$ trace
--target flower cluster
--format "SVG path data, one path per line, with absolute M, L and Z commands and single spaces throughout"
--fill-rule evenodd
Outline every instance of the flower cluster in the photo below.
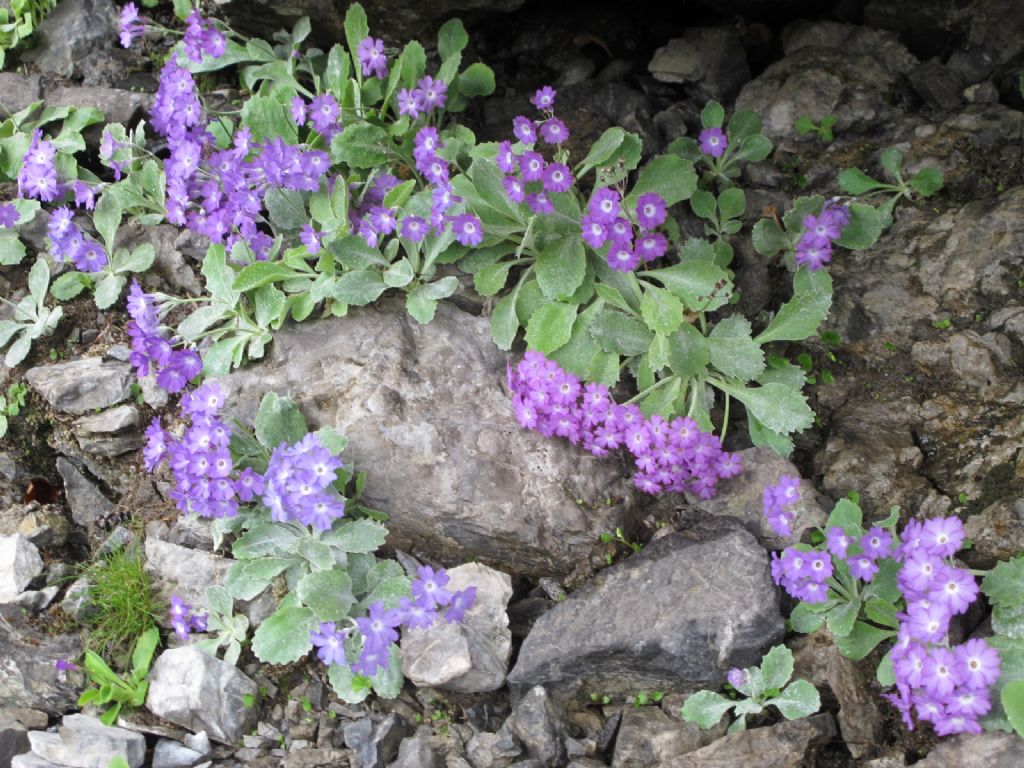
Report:
M 425 76 L 417 82 L 417 87 L 411 90 L 404 88 L 399 91 L 396 98 L 400 116 L 407 115 L 413 120 L 418 119 L 421 115 L 431 113 L 434 109 L 443 109 L 447 101 L 447 85 L 443 80 L 435 79 L 430 76 Z
M 352 672 L 370 677 L 388 665 L 391 647 L 398 640 L 400 628 L 425 629 L 433 625 L 443 613 L 445 620 L 451 623 L 461 622 L 467 610 L 472 607 L 476 597 L 476 586 L 452 593 L 446 588 L 450 579 L 444 569 L 435 570 L 423 565 L 418 572 L 418 577 L 411 585 L 412 599 L 402 598 L 397 608 L 387 610 L 381 600 L 369 605 L 368 616 L 356 619 L 355 626 L 340 630 L 334 622 L 321 623 L 317 631 L 311 633 L 311 640 L 321 661 L 326 664 L 346 664 L 345 639 L 354 628 L 361 634 L 361 651 L 359 659 L 351 666 Z
M 967 732 L 980 733 L 978 718 L 990 711 L 989 687 L 1000 677 L 999 653 L 983 639 L 973 639 L 950 649 L 947 635 L 952 617 L 964 613 L 978 596 L 979 590 L 971 571 L 954 566 L 950 560 L 963 543 L 964 533 L 961 520 L 951 517 L 909 522 L 903 532 L 903 542 L 897 556 L 901 563 L 898 582 L 907 603 L 906 611 L 899 616 L 901 623 L 897 643 L 891 652 L 897 692 L 886 696 L 900 711 L 909 729 L 914 729 L 912 711 L 918 720 L 931 722 L 938 735 Z
M 297 126 L 305 126 L 308 122 L 316 132 L 322 136 L 327 143 L 342 130 L 340 106 L 334 96 L 328 93 L 324 93 L 315 97 L 308 103 L 300 96 L 295 96 L 292 100 L 290 108 L 290 115 Z
M 714 158 L 720 158 L 725 152 L 729 143 L 726 134 L 718 127 L 704 128 L 699 135 L 699 145 L 701 152 Z
M 892 556 L 893 536 L 880 527 L 874 526 L 856 542 L 841 528 L 834 526 L 826 532 L 827 552 L 807 551 L 798 545 L 784 550 L 781 556 L 772 553 L 772 574 L 774 582 L 783 587 L 790 595 L 807 603 L 824 603 L 828 598 L 828 580 L 834 572 L 833 558 L 844 562 L 854 578 L 870 583 L 879 569 L 878 560 Z
M 273 452 L 261 482 L 262 490 L 250 489 L 255 493 L 259 493 L 273 520 L 279 522 L 294 521 L 324 531 L 329 530 L 335 520 L 345 516 L 345 501 L 332 486 L 343 463 L 322 445 L 318 437 L 312 432 L 293 445 L 281 443 Z
M 42 130 L 36 129 L 17 175 L 19 196 L 35 198 L 45 202 L 52 202 L 63 192 L 59 183 L 55 163 L 56 149 L 51 141 L 43 139 Z
M 132 319 L 126 326 L 126 331 L 131 339 L 132 351 L 129 360 L 135 368 L 138 377 L 155 374 L 157 384 L 170 393 L 177 393 L 184 389 L 188 382 L 199 374 L 202 368 L 202 362 L 198 353 L 190 349 L 175 350 L 163 333 L 159 321 L 159 315 L 153 296 L 142 291 L 137 280 L 133 280 L 128 294 L 127 309 Z M 52 228 L 54 217 L 61 211 L 57 210 L 51 217 L 50 224 Z
M 539 139 L 549 145 L 558 146 L 568 139 L 569 131 L 563 122 L 554 115 L 556 91 L 547 86 L 537 91 L 531 102 L 546 115 L 544 121 L 534 121 L 524 116 L 516 116 L 513 121 L 513 132 L 523 150 L 517 152 L 510 141 L 501 142 L 495 159 L 499 168 L 506 176 L 503 181 L 506 194 L 512 202 L 517 204 L 525 202 L 533 212 L 539 215 L 552 215 L 555 211 L 551 198 L 552 194 L 568 192 L 575 181 L 571 170 L 564 162 L 548 162 L 536 147 Z
M 739 455 L 723 452 L 718 436 L 701 431 L 692 418 L 677 418 L 669 422 L 658 416 L 645 417 L 636 405 L 615 403 L 606 387 L 595 382 L 582 387 L 579 379 L 539 353 L 530 350 L 514 370 L 509 367 L 509 382 L 515 415 L 521 426 L 548 436 L 564 437 L 574 444 L 579 444 L 596 456 L 603 456 L 621 447 L 627 448 L 634 457 L 637 470 L 633 478 L 635 485 L 646 493 L 690 491 L 706 498 L 713 496 L 718 479 L 735 476 L 741 469 Z
M 226 40 L 223 34 L 210 22 L 203 19 L 198 9 L 194 9 L 186 19 L 186 29 L 183 41 L 183 46 L 186 54 L 193 63 L 202 63 L 204 53 L 212 58 L 218 58 L 226 51 Z
M 50 252 L 57 261 L 71 261 L 79 271 L 92 273 L 101 271 L 108 261 L 107 255 L 103 247 L 86 235 L 73 219 L 73 211 L 65 205 L 51 212 L 47 227 L 47 234 L 51 242 Z
M 772 528 L 778 535 L 787 537 L 792 535 L 791 525 L 796 511 L 794 507 L 801 499 L 799 489 L 800 478 L 792 476 L 783 475 L 775 486 L 767 486 L 763 492 L 763 512 Z
M 182 641 L 188 641 L 191 632 L 206 632 L 208 614 L 192 614 L 192 608 L 179 596 L 173 594 L 170 598 L 169 612 L 171 625 L 175 632 Z
M 588 204 L 587 213 L 581 221 L 582 239 L 595 250 L 607 245 L 606 259 L 612 269 L 625 272 L 632 271 L 642 263 L 650 262 L 665 254 L 669 245 L 666 236 L 655 229 L 666 221 L 666 204 L 661 195 L 651 192 L 638 196 L 635 213 L 624 210 L 620 193 L 607 187 L 594 192 Z
M 180 438 L 176 439 L 162 428 L 157 417 L 146 430 L 147 443 L 144 449 L 144 463 L 147 471 L 153 471 L 165 460 L 175 477 L 175 488 L 168 494 L 182 513 L 214 518 L 231 517 L 237 515 L 240 497 L 252 498 L 252 472 L 233 478 L 234 464 L 229 448 L 231 429 L 219 416 L 225 400 L 224 393 L 216 382 L 208 382 L 183 396 L 180 405 L 181 418 L 191 422 Z
M 807 215 L 803 221 L 803 232 L 797 243 L 795 253 L 795 262 L 813 271 L 821 269 L 831 260 L 832 243 L 840 237 L 844 228 L 850 223 L 850 213 L 846 206 L 826 202 L 819 216 Z

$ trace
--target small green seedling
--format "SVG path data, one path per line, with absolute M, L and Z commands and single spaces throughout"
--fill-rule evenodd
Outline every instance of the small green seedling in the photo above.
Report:
M 115 722 L 123 706 L 139 707 L 144 704 L 149 683 L 147 677 L 154 654 L 159 641 L 159 631 L 155 628 L 150 628 L 138 639 L 132 654 L 132 671 L 127 678 L 117 675 L 99 655 L 90 650 L 86 651 L 84 663 L 85 669 L 94 687 L 89 688 L 79 697 L 78 706 L 90 704 L 100 706 L 108 704 L 112 705 L 100 717 L 101 722 L 108 726 Z
M 682 719 L 698 724 L 702 728 L 710 728 L 717 724 L 725 713 L 733 709 L 736 718 L 727 730 L 731 733 L 746 729 L 746 716 L 759 714 L 769 705 L 774 706 L 786 719 L 793 720 L 811 715 L 820 708 L 820 697 L 815 687 L 805 679 L 789 682 L 793 672 L 793 656 L 789 649 L 781 645 L 773 648 L 765 655 L 761 665 L 742 670 L 734 669 L 729 674 L 729 682 L 738 698 L 730 698 L 711 691 L 700 691 L 688 697 L 682 709 Z
M 802 116 L 796 120 L 794 126 L 797 132 L 801 135 L 806 135 L 814 133 L 823 143 L 827 144 L 831 143 L 834 137 L 832 129 L 836 121 L 835 115 L 828 114 L 821 118 L 820 123 L 815 123 L 809 116 Z
M 891 198 L 879 207 L 884 229 L 892 224 L 894 207 L 900 199 L 914 200 L 915 196 L 930 197 L 943 187 L 944 182 L 943 174 L 935 168 L 925 168 L 919 171 L 908 179 L 903 177 L 903 156 L 901 151 L 895 147 L 889 147 L 881 152 L 880 161 L 883 168 L 894 181 L 893 183 L 876 180 L 859 169 L 849 168 L 842 171 L 838 178 L 840 187 L 844 193 L 861 197 L 870 197 L 876 195 L 892 194 Z

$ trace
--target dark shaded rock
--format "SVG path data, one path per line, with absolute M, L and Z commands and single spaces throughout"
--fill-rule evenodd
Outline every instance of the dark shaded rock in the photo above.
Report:
M 353 768 L 384 768 L 398 753 L 400 744 L 410 730 L 404 719 L 395 713 L 378 720 L 367 717 L 343 727 L 345 745 L 354 752 Z
M 936 109 L 952 109 L 960 105 L 963 101 L 963 91 L 965 82 L 958 72 L 933 60 L 920 64 L 908 73 L 908 78 L 912 86 L 927 106 Z
M 561 712 L 548 696 L 544 687 L 538 685 L 529 690 L 516 704 L 507 723 L 508 728 L 523 744 L 529 756 L 548 768 L 560 765 L 564 762 L 566 754 L 564 742 L 565 734 L 565 723 Z
M 518 740 L 507 725 L 503 725 L 496 733 L 484 732 L 473 735 L 466 743 L 466 754 L 473 768 L 506 768 L 518 757 L 522 755 L 522 747 Z
M 988 505 L 981 511 L 968 517 L 965 523 L 965 534 L 972 542 L 973 546 L 960 555 L 974 568 L 992 568 L 999 560 L 1008 560 L 1017 556 L 1024 548 L 1024 499 L 1009 497 Z
M 65 495 L 71 511 L 72 519 L 79 525 L 89 528 L 95 527 L 99 520 L 107 518 L 116 510 L 116 506 L 103 495 L 91 480 L 86 477 L 73 463 L 62 457 L 58 457 L 56 465 L 59 473 L 64 483 Z
M 42 90 L 41 79 L 39 75 L 23 75 L 11 72 L 0 72 L 0 91 L 4 96 L 0 110 L 0 117 L 5 118 L 11 114 L 21 111 L 33 103 L 42 100 Z
M 810 750 L 827 742 L 834 737 L 836 730 L 832 715 L 825 713 L 792 721 L 784 721 L 775 725 L 752 729 L 725 736 L 700 749 L 662 763 L 663 768 L 748 768 L 799 768 L 810 763 Z
M 387 768 L 440 768 L 442 760 L 430 743 L 432 729 L 427 726 L 420 726 L 413 735 L 403 739 L 400 745 L 397 758 Z
M 12 758 L 29 750 L 29 744 L 26 726 L 14 718 L 0 712 L 0 766 L 9 766 Z
M 612 768 L 647 768 L 660 765 L 672 758 L 691 752 L 708 744 L 725 733 L 725 723 L 703 732 L 696 724 L 671 719 L 661 709 L 654 707 L 627 707 L 622 714 L 622 720 L 613 755 Z
M 110 0 L 64 0 L 40 24 L 33 37 L 35 46 L 22 57 L 32 61 L 42 70 L 66 77 L 76 74 L 77 62 L 93 51 L 111 47 L 118 42 L 118 11 Z
M 879 704 L 879 698 L 871 689 L 868 682 L 851 660 L 841 654 L 826 630 L 820 630 L 812 635 L 798 637 L 790 644 L 794 654 L 794 679 L 808 679 L 821 689 L 827 685 L 839 703 L 838 723 L 844 742 L 855 759 L 861 759 L 874 752 L 884 733 L 883 717 Z
M 682 37 L 670 40 L 667 45 L 657 50 L 647 68 L 656 80 L 693 85 L 703 98 L 724 101 L 730 100 L 751 77 L 745 51 L 734 30 L 730 28 L 695 27 L 686 29 Z
M 127 125 L 137 116 L 149 110 L 154 98 L 152 94 L 121 89 L 96 86 L 59 86 L 46 92 L 46 106 L 60 106 L 93 107 L 103 112 L 106 122 L 115 122 Z
M 127 363 L 102 359 L 98 357 L 92 357 L 33 368 L 25 372 L 25 380 L 57 411 L 73 414 L 82 414 L 119 403 L 129 398 L 133 379 L 131 366 Z
M 921 768 L 1011 768 L 1024 764 L 1024 742 L 1016 733 L 993 732 L 977 735 L 964 734 L 944 739 L 922 760 L 915 764 Z
M 27 626 L 21 617 L 21 608 L 0 606 L 0 681 L 0 702 L 9 707 L 28 707 L 59 715 L 74 708 L 83 682 L 82 673 L 73 671 L 58 675 L 53 668 L 55 659 L 75 660 L 82 652 L 82 641 L 77 635 L 47 635 Z
M 494 346 L 486 318 L 474 317 L 442 301 L 431 324 L 421 325 L 407 315 L 401 302 L 387 301 L 380 305 L 353 310 L 347 318 L 307 323 L 277 332 L 267 363 L 252 366 L 222 379 L 235 412 L 250 424 L 264 392 L 292 395 L 313 427 L 330 425 L 350 438 L 345 460 L 368 473 L 364 496 L 368 505 L 389 511 L 389 545 L 448 561 L 476 558 L 514 574 L 566 575 L 587 555 L 602 531 L 630 527 L 630 507 L 636 494 L 619 463 L 592 458 L 564 441 L 553 441 L 519 428 L 511 415 L 510 399 L 504 387 L 508 357 Z
M 544 685 L 558 700 L 582 691 L 599 691 L 612 695 L 647 690 L 681 691 L 721 684 L 729 667 L 751 665 L 761 657 L 762 651 L 782 637 L 783 626 L 766 554 L 750 533 L 723 523 L 700 532 L 697 541 L 678 533 L 656 540 L 643 551 L 606 570 L 539 619 L 524 642 L 508 681 L 514 692 L 522 692 L 535 685 Z
M 946 63 L 947 67 L 960 76 L 965 84 L 975 84 L 980 83 L 990 75 L 998 62 L 998 53 L 985 44 L 965 50 L 954 51 Z

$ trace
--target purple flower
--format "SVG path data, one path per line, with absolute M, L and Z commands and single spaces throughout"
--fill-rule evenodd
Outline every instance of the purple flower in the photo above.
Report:
M 386 651 L 387 647 L 398 640 L 398 634 L 396 629 L 401 623 L 401 615 L 396 611 L 387 611 L 381 601 L 377 601 L 369 607 L 368 616 L 356 619 L 356 623 L 364 638 L 364 648 L 372 648 Z
M 933 647 L 924 662 L 922 676 L 922 687 L 935 698 L 941 698 L 950 695 L 960 682 L 957 663 L 953 652 L 947 649 L 939 647 Z
M 19 219 L 19 214 L 16 207 L 10 203 L 2 203 L 0 206 L 0 227 L 8 228 L 16 225 Z
M 512 173 L 517 166 L 516 157 L 512 150 L 510 142 L 504 141 L 499 144 L 498 151 L 495 158 L 495 161 L 501 171 L 506 174 Z
M 528 194 L 526 197 L 527 204 L 533 212 L 542 215 L 552 215 L 555 211 L 554 207 L 546 193 L 542 192 Z
M 536 143 L 537 139 L 537 135 L 536 128 L 532 120 L 523 116 L 516 116 L 513 120 L 513 132 L 516 138 L 524 144 L 529 145 Z
M 518 204 L 525 201 L 525 191 L 522 180 L 515 176 L 506 176 L 503 180 L 503 186 L 510 201 Z
M 536 152 L 530 151 L 519 156 L 519 168 L 523 181 L 530 182 L 536 182 L 542 180 L 546 164 L 543 156 Z
M 876 526 L 870 529 L 860 540 L 860 545 L 865 555 L 876 559 L 887 557 L 890 553 L 893 540 L 893 536 Z
M 120 42 L 123 48 L 129 48 L 134 40 L 144 35 L 146 30 L 144 22 L 139 19 L 139 13 L 137 8 L 134 3 L 129 3 L 122 8 L 119 21 Z
M 738 689 L 746 684 L 748 677 L 746 670 L 734 667 L 729 670 L 727 674 L 727 681 L 734 689 Z
M 328 139 L 338 132 L 339 128 L 340 108 L 335 98 L 330 93 L 323 93 L 314 98 L 309 106 L 308 116 L 315 130 Z
M 437 612 L 434 607 L 422 600 L 411 600 L 407 598 L 400 598 L 398 610 L 403 626 L 415 629 L 426 629 L 433 625 L 437 618 Z
M 847 559 L 848 550 L 852 542 L 850 538 L 842 528 L 834 526 L 829 529 L 826 535 L 826 539 L 828 551 L 835 557 L 841 560 Z
M 448 623 L 457 623 L 463 620 L 466 612 L 472 607 L 475 602 L 477 594 L 477 588 L 474 586 L 470 586 L 465 589 L 453 593 L 448 609 L 445 613 L 445 618 Z
M 435 79 L 429 76 L 425 76 L 417 83 L 417 87 L 414 92 L 422 105 L 423 110 L 426 112 L 444 107 L 447 99 L 447 85 L 443 80 Z
M 613 225 L 619 216 L 621 199 L 619 193 L 609 188 L 601 188 L 594 192 L 588 204 L 588 212 L 592 219 L 606 225 Z
M 986 640 L 977 638 L 969 640 L 955 648 L 954 652 L 963 684 L 971 690 L 985 690 L 999 679 L 1001 664 L 998 652 L 988 644 Z
M 793 509 L 787 509 L 800 501 L 799 485 L 800 481 L 798 477 L 782 475 L 776 485 L 765 487 L 762 496 L 763 512 L 772 528 L 780 536 L 792 536 L 791 524 L 795 515 Z
M 808 215 L 804 217 L 802 224 L 805 231 L 812 236 L 820 239 L 837 240 L 841 236 L 842 228 L 840 220 L 835 216 L 828 213 L 827 207 L 819 216 Z
M 702 152 L 712 157 L 717 158 L 722 156 L 728 146 L 728 140 L 726 136 L 720 128 L 706 128 L 699 133 L 699 145 Z
M 323 446 L 316 435 L 311 433 L 293 445 L 281 444 L 272 453 L 264 479 L 262 501 L 271 513 L 271 519 L 282 522 L 293 521 L 324 531 L 328 530 L 336 519 L 345 515 L 345 501 L 332 486 L 343 463 Z
M 848 557 L 847 564 L 852 575 L 856 578 L 869 582 L 873 580 L 874 576 L 879 570 L 878 566 L 872 558 L 862 555 Z
M 908 605 L 906 626 L 912 638 L 924 642 L 938 642 L 946 635 L 949 626 L 950 614 L 946 607 L 938 603 L 916 602 Z
M 582 218 L 581 222 L 582 236 L 583 241 L 595 249 L 597 249 L 604 245 L 608 238 L 608 233 L 605 225 L 588 214 Z
M 312 644 L 318 649 L 317 654 L 320 660 L 325 664 L 345 664 L 346 660 L 344 643 L 345 637 L 345 632 L 337 629 L 335 622 L 326 622 L 320 624 L 317 631 L 311 633 L 310 639 Z
M 925 522 L 921 531 L 921 546 L 928 552 L 938 557 L 951 557 L 961 548 L 964 538 L 963 524 L 957 517 L 949 517 L 945 518 L 935 518 Z
M 79 669 L 77 665 L 65 659 L 56 659 L 54 662 L 54 668 L 60 672 L 75 671 Z
M 795 252 L 795 261 L 797 265 L 805 266 L 812 271 L 816 271 L 824 267 L 831 259 L 831 243 L 828 239 L 822 238 L 805 233 L 798 241 Z
M 400 232 L 402 238 L 409 240 L 414 243 L 420 243 L 425 237 L 428 230 L 427 222 L 422 217 L 411 215 L 402 219 Z
M 931 583 L 928 595 L 928 600 L 944 605 L 954 616 L 966 612 L 969 606 L 976 600 L 979 590 L 974 577 L 969 571 L 963 569 L 944 566 L 937 575 L 936 579 Z
M 649 233 L 641 237 L 636 244 L 636 250 L 645 262 L 650 262 L 662 256 L 667 252 L 668 244 L 667 238 L 660 233 Z
M 412 582 L 411 590 L 414 597 L 420 600 L 425 604 L 433 607 L 449 605 L 452 601 L 452 593 L 444 588 L 450 579 L 444 569 L 434 570 L 428 566 L 421 566 L 418 570 L 418 579 Z
M 419 95 L 415 90 L 411 91 L 405 88 L 399 90 L 396 97 L 398 106 L 399 115 L 406 115 L 415 121 L 423 110 L 423 104 Z
M 295 95 L 290 102 L 289 114 L 297 126 L 304 126 L 307 120 L 307 105 L 302 96 Z
M 640 226 L 646 229 L 652 229 L 663 224 L 666 218 L 666 204 L 663 198 L 656 193 L 650 192 L 639 196 L 637 203 L 637 220 Z
M 627 242 L 614 242 L 609 249 L 606 259 L 609 266 L 614 270 L 622 272 L 629 272 L 635 269 L 640 264 L 641 258 L 639 253 Z
M 379 647 L 370 645 L 366 645 L 363 650 L 358 661 L 350 667 L 354 673 L 368 677 L 372 677 L 377 673 L 378 669 L 387 668 L 389 661 L 389 655 L 388 646 Z
M 299 236 L 300 240 L 305 246 L 310 255 L 317 255 L 321 249 L 321 234 L 315 230 L 311 223 L 307 223 L 302 228 Z
M 572 173 L 568 166 L 562 163 L 551 163 L 544 169 L 543 178 L 544 190 L 551 193 L 562 192 L 567 192 L 571 188 L 573 181 Z
M 372 75 L 380 79 L 385 79 L 388 75 L 387 59 L 383 51 L 384 45 L 382 40 L 368 36 L 359 42 L 357 49 L 357 56 L 360 62 L 363 76 L 367 77 Z
M 163 460 L 167 454 L 167 437 L 162 427 L 159 416 L 156 416 L 145 431 L 147 442 L 143 452 L 144 467 L 148 472 L 153 472 Z
M 569 137 L 569 132 L 564 122 L 557 118 L 552 117 L 542 123 L 540 127 L 540 135 L 546 143 L 553 145 L 558 145 L 564 143 Z
M 43 139 L 41 130 L 37 129 L 34 134 L 17 175 L 19 195 L 23 197 L 32 197 L 45 202 L 52 202 L 58 197 L 59 187 L 55 165 L 56 149 L 50 141 Z
M 538 110 L 553 110 L 557 92 L 549 86 L 544 86 L 536 91 L 530 101 Z
M 457 241 L 464 246 L 475 246 L 480 244 L 483 239 L 483 229 L 480 220 L 475 216 L 471 214 L 464 214 L 451 217 L 452 228 Z

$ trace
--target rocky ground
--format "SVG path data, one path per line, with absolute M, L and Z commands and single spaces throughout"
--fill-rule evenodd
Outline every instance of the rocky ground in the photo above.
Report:
M 802 194 L 835 194 L 838 170 L 852 166 L 878 173 L 880 149 L 898 145 L 910 168 L 939 167 L 947 186 L 924 203 L 898 205 L 895 223 L 872 248 L 834 260 L 835 304 L 827 325 L 839 342 L 803 345 L 819 382 L 807 388 L 819 419 L 798 439 L 793 463 L 736 441 L 746 467 L 709 502 L 678 496 L 651 501 L 633 491 L 627 468 L 519 429 L 511 417 L 503 354 L 490 341 L 485 304 L 468 285 L 424 327 L 387 301 L 344 318 L 303 323 L 278 332 L 267 360 L 224 378 L 236 416 L 251 421 L 263 392 L 291 392 L 312 426 L 332 425 L 351 439 L 345 458 L 367 472 L 366 503 L 389 514 L 390 548 L 418 561 L 460 566 L 481 595 L 465 625 L 439 627 L 405 642 L 403 668 L 410 682 L 397 699 L 350 706 L 336 700 L 317 663 L 267 668 L 244 654 L 238 669 L 175 642 L 156 661 L 146 708 L 124 713 L 114 729 L 76 711 L 82 672 L 55 672 L 53 660 L 79 657 L 82 585 L 74 566 L 119 543 L 138 541 L 163 595 L 180 594 L 195 605 L 229 566 L 202 523 L 180 519 L 166 498 L 169 478 L 140 468 L 141 429 L 167 402 L 134 384 L 120 311 L 97 312 L 88 298 L 68 305 L 60 330 L 15 371 L 0 366 L 0 386 L 23 379 L 30 387 L 28 405 L 0 446 L 0 767 L 105 766 L 118 754 L 131 765 L 404 768 L 835 766 L 951 768 L 1024 765 L 1024 741 L 1002 733 L 944 740 L 908 732 L 879 694 L 871 659 L 855 663 L 840 655 L 826 634 L 788 637 L 798 671 L 823 693 L 823 713 L 729 735 L 681 721 L 679 708 L 688 692 L 720 686 L 729 667 L 750 665 L 786 636 L 781 599 L 769 576 L 768 551 L 780 545 L 761 518 L 760 489 L 784 472 L 802 475 L 808 526 L 822 523 L 834 500 L 857 489 L 869 520 L 897 503 L 906 515 L 959 514 L 974 545 L 963 557 L 973 567 L 987 567 L 1024 549 L 1024 103 L 1017 79 L 1024 66 L 1024 6 L 1013 0 L 681 3 L 667 14 L 656 5 L 464 0 L 417 4 L 377 0 L 366 4 L 385 36 L 430 38 L 440 21 L 458 11 L 468 22 L 473 54 L 495 68 L 499 91 L 469 116 L 480 136 L 498 137 L 539 84 L 559 89 L 564 119 L 584 141 L 615 124 L 641 134 L 651 155 L 694 127 L 706 99 L 760 112 L 777 151 L 744 177 L 749 224 Z M 116 47 L 116 9 L 109 0 L 62 0 L 16 71 L 0 73 L 3 110 L 15 111 L 30 103 L 94 105 L 125 124 L 141 116 L 155 87 L 151 61 Z M 168 225 L 137 234 L 158 247 L 149 287 L 195 295 L 201 245 Z M 308 12 L 320 36 L 334 40 L 341 17 L 327 0 L 298 0 L 283 7 L 251 0 L 232 0 L 216 12 L 265 32 L 268 6 L 286 22 Z M 748 317 L 769 305 L 776 276 L 741 237 L 736 277 Z M 833 142 L 795 134 L 796 117 L 836 115 Z M 1 268 L 0 295 L 14 299 L 26 290 L 23 270 Z M 618 527 L 643 550 L 600 540 Z M 254 624 L 268 613 L 258 597 L 246 610 Z M 640 691 L 663 693 L 658 704 L 631 703 Z M 699 235 L 701 224 L 680 214 L 683 230 Z M 985 620 L 970 613 L 964 637 Z M 44 223 L 31 244 L 44 251 Z

